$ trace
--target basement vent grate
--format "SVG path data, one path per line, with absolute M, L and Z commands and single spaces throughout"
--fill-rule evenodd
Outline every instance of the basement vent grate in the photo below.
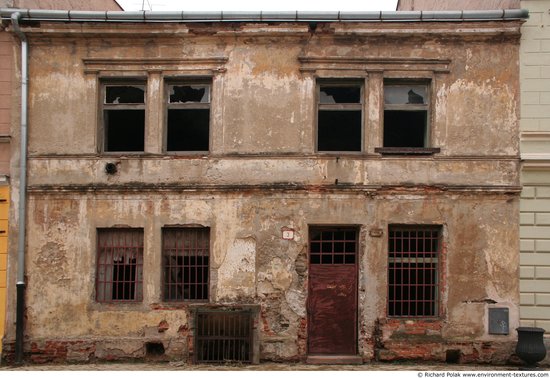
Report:
M 245 310 L 205 311 L 203 310 L 196 313 L 195 344 L 195 362 L 200 363 L 214 363 L 237 362 L 252 363 L 252 316 L 251 311 Z

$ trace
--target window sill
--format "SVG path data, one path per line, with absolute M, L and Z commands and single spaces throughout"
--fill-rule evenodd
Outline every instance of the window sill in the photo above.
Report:
M 380 148 L 375 148 L 374 152 L 384 155 L 432 155 L 440 152 L 440 148 L 430 148 L 408 147 L 378 147 Z

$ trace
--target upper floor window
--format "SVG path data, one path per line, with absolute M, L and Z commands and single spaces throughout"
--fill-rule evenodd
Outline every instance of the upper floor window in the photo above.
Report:
M 386 82 L 384 85 L 384 118 L 383 147 L 424 148 L 429 146 L 429 106 L 428 85 L 423 83 Z
M 142 300 L 143 296 L 143 229 L 97 229 L 97 241 L 98 243 L 97 252 L 96 298 L 98 302 L 137 302 Z
M 145 128 L 145 99 L 146 87 L 144 82 L 118 82 L 116 83 L 107 83 L 102 86 L 103 148 L 104 152 L 140 152 L 144 151 Z
M 318 90 L 317 151 L 322 152 L 327 152 L 334 151 L 343 152 L 350 151 L 357 152 L 362 150 L 362 127 L 363 87 L 360 83 L 348 82 L 337 82 L 335 83 L 318 83 Z
M 167 97 L 166 151 L 173 152 L 183 151 L 200 152 L 209 152 L 210 114 L 211 86 L 203 82 L 184 82 L 182 83 L 171 83 L 167 85 L 168 92 Z

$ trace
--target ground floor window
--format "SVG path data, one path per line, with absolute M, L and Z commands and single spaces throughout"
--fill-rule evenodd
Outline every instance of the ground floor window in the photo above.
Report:
M 388 316 L 403 317 L 432 317 L 438 315 L 439 295 L 439 266 L 441 250 L 441 232 L 440 227 L 426 226 L 407 226 L 391 225 L 389 229 L 388 252 Z
M 97 235 L 98 243 L 96 287 L 96 300 L 99 302 L 123 301 L 134 302 L 142 300 L 143 284 L 143 229 L 97 229 Z
M 203 301 L 208 300 L 209 296 L 208 284 L 209 280 L 209 259 L 210 229 L 203 227 L 190 227 L 186 228 L 163 228 L 162 232 L 163 244 L 163 257 L 164 287 L 163 296 L 165 301 Z

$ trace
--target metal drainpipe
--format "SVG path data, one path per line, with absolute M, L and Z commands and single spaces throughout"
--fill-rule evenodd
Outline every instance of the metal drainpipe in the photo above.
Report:
M 21 13 L 17 12 L 11 15 L 12 24 L 15 32 L 21 41 L 21 114 L 20 137 L 20 158 L 18 224 L 18 247 L 17 280 L 16 285 L 17 293 L 16 316 L 16 326 L 15 359 L 18 364 L 23 363 L 24 331 L 25 291 L 25 250 L 26 228 L 26 203 L 27 149 L 27 120 L 28 82 L 28 45 L 26 36 L 21 30 L 19 26 L 19 20 L 21 17 Z

